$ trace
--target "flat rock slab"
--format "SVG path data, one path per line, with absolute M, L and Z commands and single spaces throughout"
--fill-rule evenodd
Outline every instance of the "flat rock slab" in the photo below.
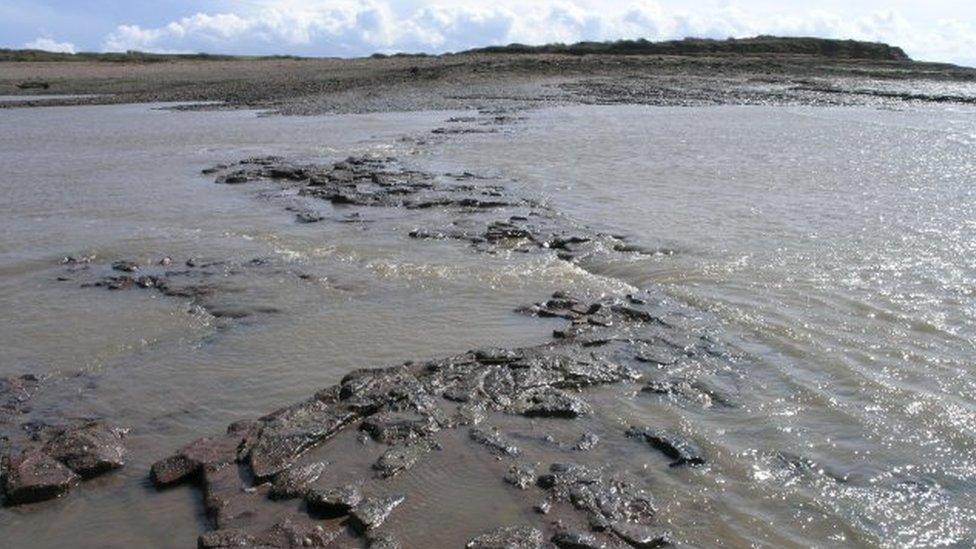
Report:
M 532 527 L 521 526 L 517 527 L 502 527 L 475 537 L 466 544 L 466 549 L 538 549 L 543 547 L 544 537 L 541 531 Z
M 122 467 L 126 453 L 123 439 L 126 431 L 99 420 L 94 420 L 75 425 L 54 427 L 41 424 L 39 428 L 30 423 L 21 425 L 21 433 L 29 431 L 29 436 L 23 437 L 14 445 L 0 444 L 0 486 L 5 496 L 4 504 L 9 506 L 42 501 L 62 497 L 83 479 L 89 479 Z M 6 441 L 0 436 L 0 443 Z
M 358 505 L 351 511 L 349 516 L 350 524 L 357 532 L 364 533 L 375 529 L 381 526 L 393 511 L 397 507 L 404 502 L 406 496 L 398 495 L 394 495 L 381 498 L 370 498 L 365 500 Z
M 694 466 L 700 466 L 705 464 L 705 460 L 700 449 L 691 441 L 680 434 L 668 431 L 635 427 L 631 427 L 627 432 L 628 437 L 642 440 L 672 460 L 671 466 L 676 467 L 685 465 Z
M 326 468 L 326 463 L 316 462 L 304 465 L 292 467 L 280 473 L 276 476 L 269 492 L 269 497 L 273 499 L 289 499 L 303 497 L 309 492 L 311 486 L 322 474 Z
M 63 496 L 80 481 L 80 477 L 64 465 L 39 449 L 33 448 L 25 451 L 19 455 L 8 459 L 3 485 L 6 505 L 17 505 L 45 501 Z
M 83 478 L 91 478 L 122 467 L 125 463 L 126 449 L 123 442 L 125 431 L 111 426 L 104 422 L 95 421 L 76 427 L 62 430 L 44 446 L 44 451 L 53 458 L 63 464 Z
M 312 490 L 305 497 L 306 504 L 313 513 L 328 518 L 334 518 L 347 515 L 362 502 L 363 497 L 359 488 L 353 484 L 326 490 Z
M 596 387 L 618 385 L 633 398 L 640 393 L 642 377 L 650 366 L 635 358 L 649 347 L 680 345 L 705 357 L 707 341 L 682 332 L 659 318 L 660 311 L 644 296 L 608 297 L 593 303 L 558 292 L 546 301 L 526 310 L 532 315 L 544 310 L 559 311 L 571 325 L 562 338 L 536 346 L 513 349 L 480 349 L 454 356 L 384 368 L 365 368 L 348 373 L 338 384 L 321 389 L 310 397 L 254 420 L 234 423 L 224 435 L 199 439 L 153 465 L 152 478 L 160 488 L 191 479 L 200 481 L 208 516 L 221 534 L 205 541 L 213 545 L 246 538 L 267 546 L 288 547 L 287 531 L 305 531 L 309 524 L 324 525 L 328 533 L 310 535 L 310 543 L 333 536 L 359 535 L 367 543 L 405 496 L 367 497 L 411 487 L 416 478 L 393 478 L 405 471 L 441 461 L 443 456 L 430 456 L 432 450 L 484 452 L 490 459 L 471 461 L 476 467 L 494 469 L 499 483 L 525 495 L 525 511 L 538 501 L 537 488 L 546 498 L 536 508 L 583 532 L 593 530 L 598 543 L 624 545 L 652 540 L 625 525 L 654 527 L 655 506 L 641 483 L 625 473 L 573 463 L 555 463 L 546 475 L 536 476 L 534 463 L 543 463 L 535 452 L 558 452 L 575 462 L 599 459 L 597 426 L 603 421 L 588 400 Z M 491 426 L 477 426 L 489 417 L 508 428 L 545 429 L 548 423 L 586 422 L 582 436 L 567 443 L 547 444 L 544 449 L 530 439 L 525 447 L 516 447 L 503 432 Z M 351 463 L 334 467 L 355 472 L 336 488 L 321 487 L 322 481 L 333 482 L 317 463 L 325 459 Z M 285 512 L 295 513 L 288 529 L 267 530 Z M 537 530 L 551 536 L 561 529 L 539 517 Z M 526 463 L 498 464 L 500 460 L 517 457 Z M 303 498 L 302 506 L 273 500 Z M 486 545 L 493 539 L 505 546 L 504 536 L 479 540 Z M 349 452 L 362 452 L 360 461 L 345 455 Z M 404 520 L 416 520 L 412 508 Z M 684 460 L 694 463 L 694 455 L 686 454 Z

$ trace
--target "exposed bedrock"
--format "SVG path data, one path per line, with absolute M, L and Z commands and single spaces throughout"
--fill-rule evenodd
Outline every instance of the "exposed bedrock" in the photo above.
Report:
M 551 208 L 533 199 L 517 195 L 490 178 L 465 172 L 437 174 L 409 168 L 395 157 L 358 156 L 326 165 L 300 164 L 278 157 L 251 158 L 230 165 L 224 164 L 204 171 L 220 184 L 240 184 L 262 181 L 271 182 L 296 191 L 301 196 L 319 199 L 347 208 L 372 207 L 400 208 L 414 210 L 439 209 L 451 212 L 457 217 L 450 225 L 443 227 L 421 227 L 408 232 L 411 238 L 423 240 L 457 240 L 466 242 L 478 250 L 492 253 L 507 250 L 524 253 L 547 252 L 567 261 L 575 261 L 594 254 L 671 255 L 674 250 L 650 248 L 630 242 L 623 236 L 606 234 L 572 223 Z M 322 221 L 326 217 L 313 211 L 297 210 L 297 222 L 305 223 Z M 343 223 L 362 220 L 358 211 L 335 220 Z
M 123 439 L 126 431 L 99 420 L 76 422 L 68 425 L 54 426 L 33 421 L 20 422 L 27 413 L 32 389 L 36 390 L 38 381 L 31 376 L 0 380 L 0 401 L 4 401 L 4 414 L 0 416 L 0 485 L 4 504 L 10 506 L 55 499 L 66 494 L 81 481 L 100 476 L 125 465 L 126 450 Z
M 519 310 L 524 313 L 567 319 L 563 336 L 542 345 L 524 348 L 486 348 L 451 357 L 384 368 L 355 370 L 337 384 L 320 390 L 307 399 L 257 419 L 234 423 L 225 434 L 195 440 L 152 466 L 151 479 L 160 488 L 191 480 L 202 488 L 205 508 L 214 530 L 201 537 L 200 546 L 219 547 L 240 541 L 272 547 L 307 545 L 396 543 L 396 521 L 389 520 L 424 496 L 402 491 L 404 484 L 389 484 L 407 471 L 422 470 L 444 453 L 473 452 L 498 463 L 498 484 L 523 495 L 527 511 L 534 505 L 560 520 L 539 519 L 537 525 L 501 524 L 497 529 L 471 533 L 470 547 L 539 547 L 548 540 L 564 547 L 583 546 L 595 535 L 595 546 L 654 547 L 670 538 L 655 526 L 655 507 L 648 487 L 637 478 L 593 464 L 575 463 L 599 445 L 601 436 L 585 428 L 566 442 L 536 442 L 562 454 L 564 461 L 537 465 L 525 460 L 521 441 L 512 429 L 538 421 L 571 422 L 598 415 L 600 408 L 590 393 L 599 387 L 620 388 L 621 398 L 643 398 L 640 386 L 658 374 L 659 367 L 637 358 L 650 352 L 663 352 L 684 341 L 679 361 L 706 358 L 715 361 L 710 338 L 690 335 L 674 325 L 676 318 L 647 294 L 587 302 L 560 291 L 548 300 Z M 622 428 L 612 435 L 626 442 L 628 436 L 641 438 L 676 464 L 701 464 L 702 452 L 677 436 Z M 372 464 L 349 476 L 341 462 Z M 521 545 L 509 545 L 507 540 L 530 531 L 532 536 L 519 536 Z M 648 454 L 647 462 L 668 466 Z

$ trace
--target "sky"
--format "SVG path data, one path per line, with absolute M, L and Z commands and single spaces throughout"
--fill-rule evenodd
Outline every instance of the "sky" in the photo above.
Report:
M 643 38 L 651 40 L 675 39 L 690 36 L 716 38 L 743 37 L 766 34 L 871 40 L 901 46 L 915 59 L 976 66 L 976 0 L 822 0 L 815 2 L 755 0 L 475 0 L 0 0 L 0 47 L 43 49 L 53 51 L 108 51 L 197 52 L 264 55 L 271 54 L 353 57 L 374 53 L 415 52 L 439 53 L 495 44 L 564 42 Z

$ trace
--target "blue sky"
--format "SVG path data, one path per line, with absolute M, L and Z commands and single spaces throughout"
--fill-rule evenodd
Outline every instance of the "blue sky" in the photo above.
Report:
M 904 47 L 913 58 L 976 65 L 976 1 L 941 0 L 918 1 L 880 0 L 797 2 L 762 0 L 709 0 L 698 2 L 667 0 L 401 0 L 129 0 L 0 0 L 0 46 L 68 51 L 115 51 L 133 49 L 148 51 L 357 56 L 379 51 L 425 51 L 434 53 L 509 42 L 535 43 L 644 37 L 657 40 L 696 36 L 719 38 L 765 34 L 804 35 L 884 41 Z

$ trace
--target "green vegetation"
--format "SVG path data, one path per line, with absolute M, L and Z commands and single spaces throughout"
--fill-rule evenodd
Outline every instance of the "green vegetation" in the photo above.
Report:
M 759 55 L 771 54 L 778 55 L 812 55 L 835 58 L 905 61 L 911 60 L 902 49 L 885 44 L 850 40 L 760 36 L 752 38 L 719 40 L 691 38 L 671 41 L 653 42 L 642 39 L 607 42 L 581 42 L 573 44 L 552 44 L 540 46 L 531 46 L 516 44 L 475 49 L 464 53 L 537 54 L 541 53 L 578 55 L 595 54 L 639 55 L 714 55 L 718 54 Z

